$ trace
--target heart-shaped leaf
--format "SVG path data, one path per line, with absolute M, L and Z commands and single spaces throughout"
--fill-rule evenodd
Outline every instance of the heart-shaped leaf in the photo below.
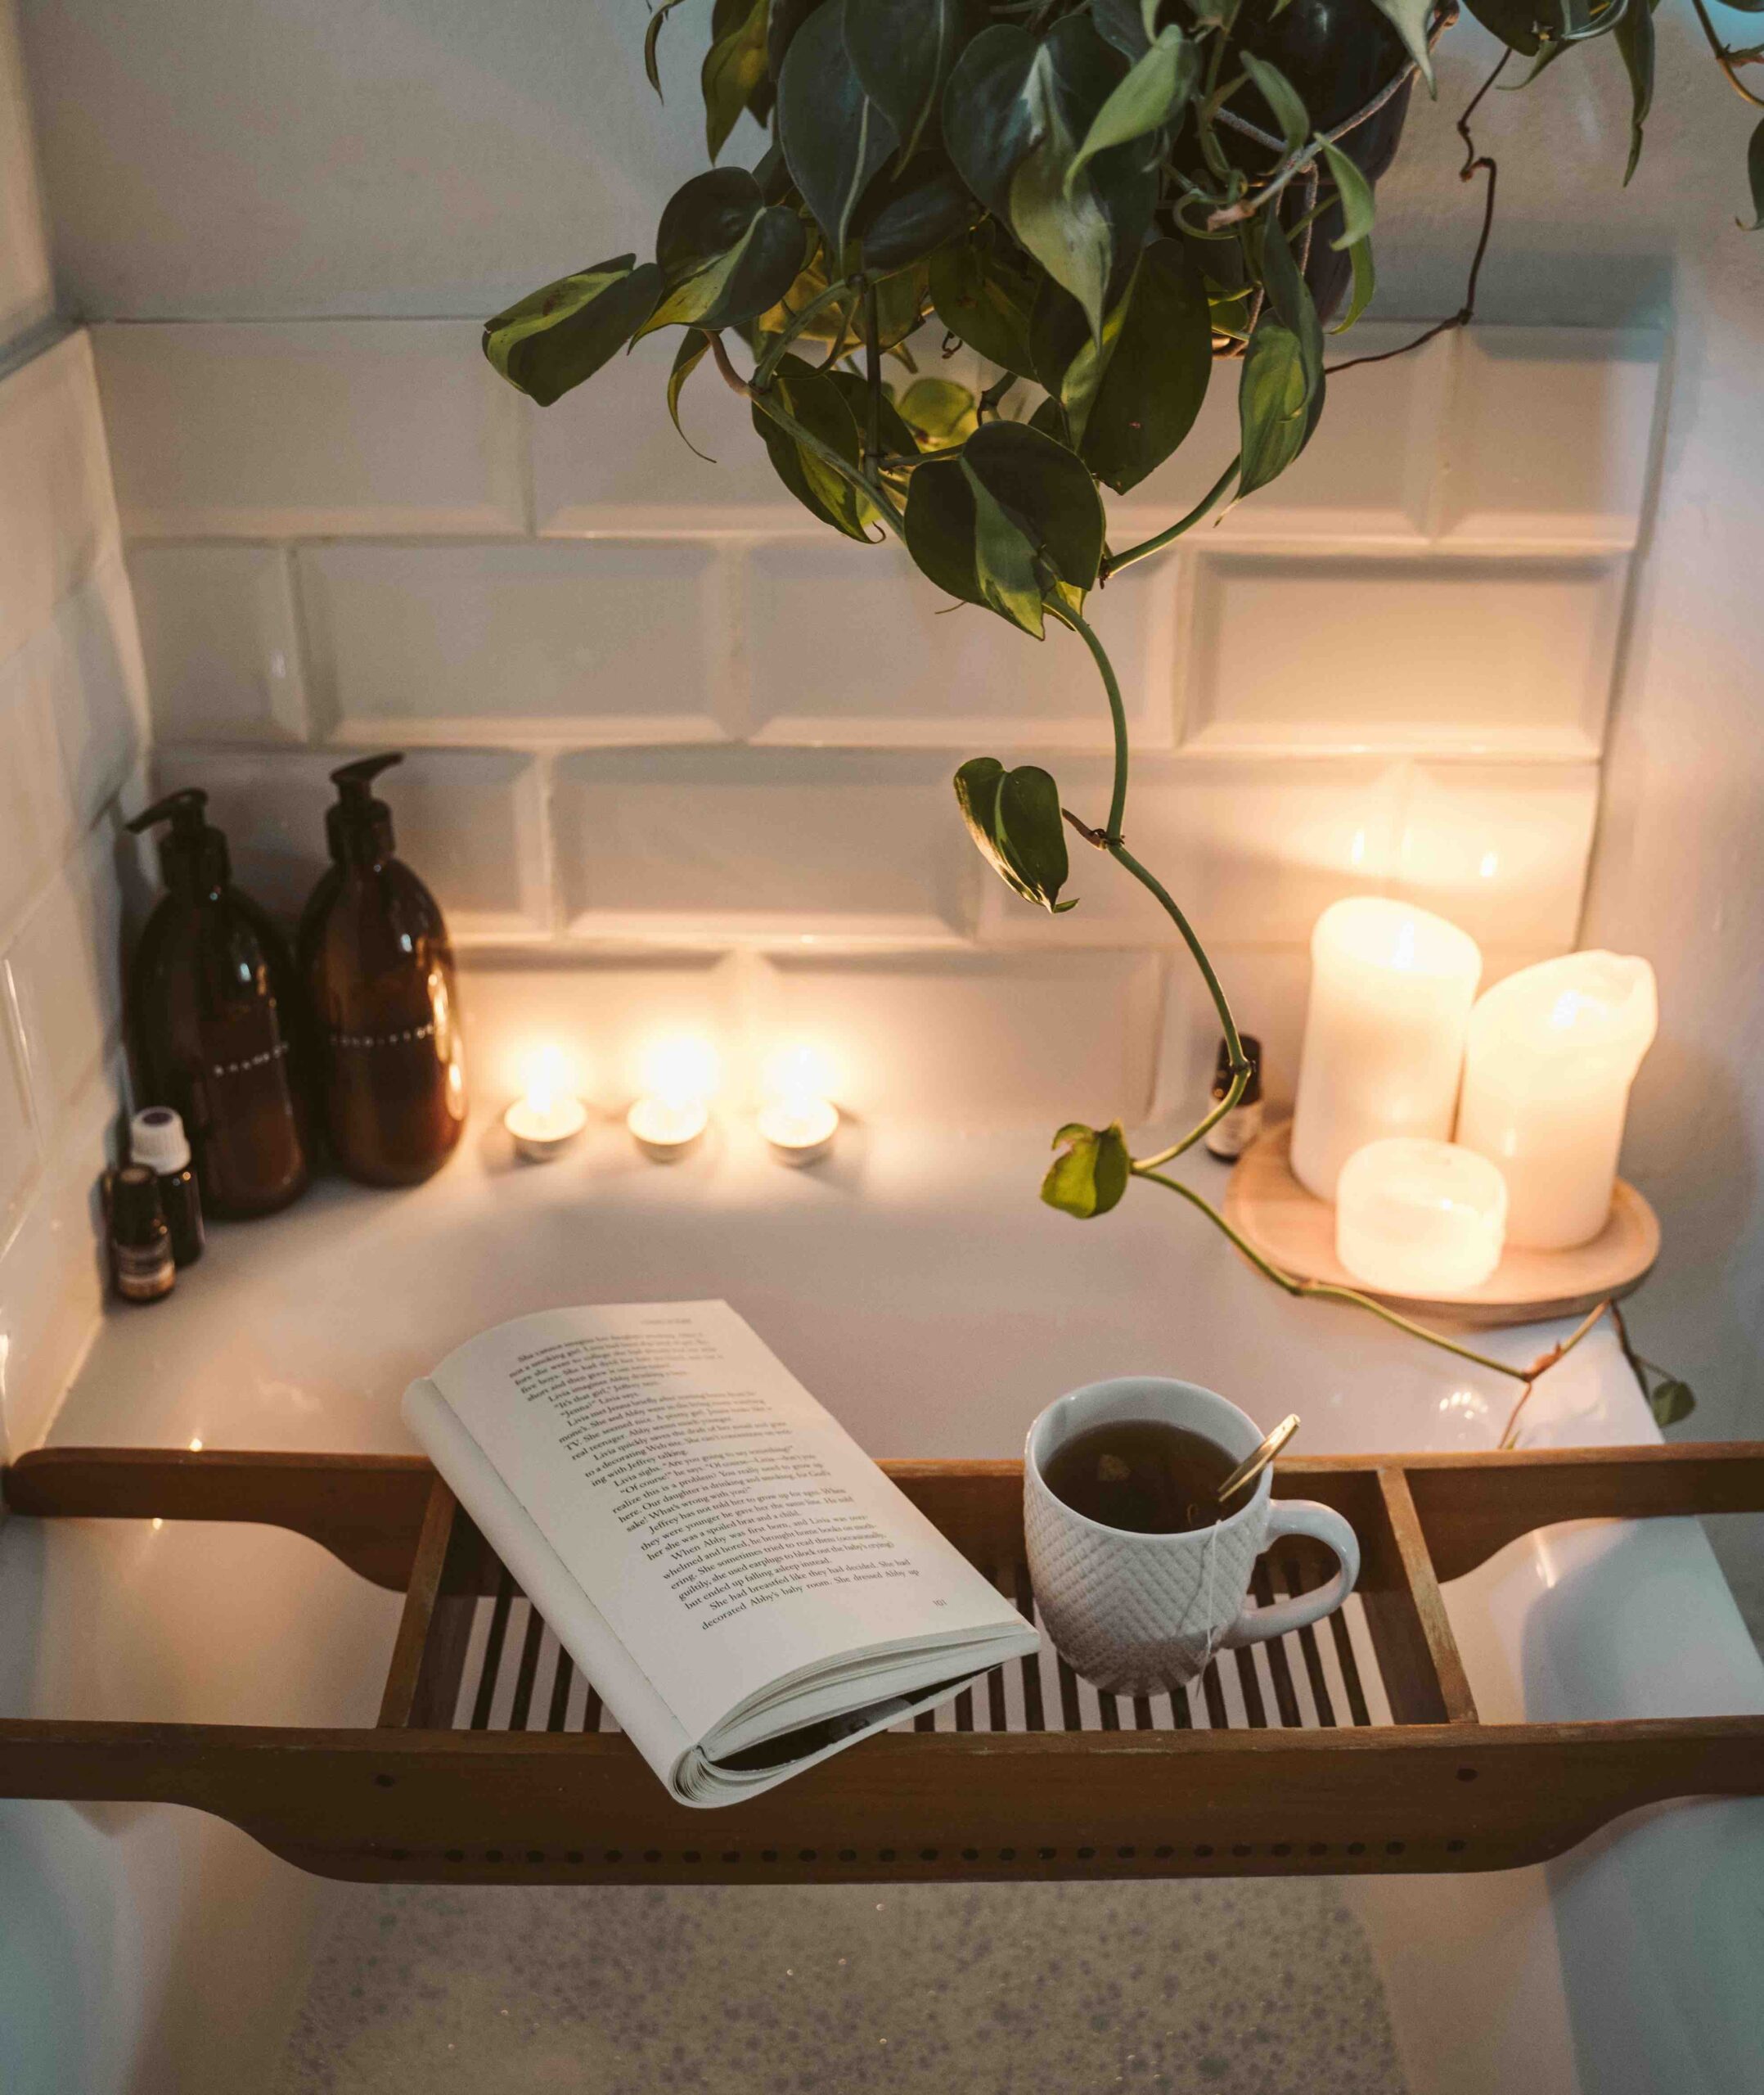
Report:
M 696 448 L 686 436 L 680 419 L 679 402 L 685 382 L 709 350 L 709 336 L 699 330 L 689 329 L 683 335 L 671 368 L 665 394 L 670 418 L 683 442 L 706 462 L 717 462 Z
M 595 372 L 628 342 L 650 313 L 663 286 L 662 273 L 652 263 L 636 266 L 633 255 L 603 261 L 542 287 L 486 322 L 482 346 L 487 358 L 505 378 L 541 406 L 547 406 Z
M 1079 1219 L 1091 1219 L 1112 1210 L 1123 1196 L 1131 1176 L 1131 1159 L 1121 1124 L 1116 1122 L 1100 1130 L 1073 1123 L 1058 1130 L 1052 1146 L 1062 1152 L 1046 1172 L 1040 1196 L 1047 1204 Z
M 882 451 L 894 457 L 913 459 L 919 450 L 912 431 L 884 387 L 877 404 L 878 434 Z M 866 431 L 871 403 L 867 381 L 853 372 L 836 370 L 825 374 L 843 394 L 859 432 Z
M 943 93 L 941 115 L 945 147 L 965 182 L 996 218 L 1008 219 L 1012 176 L 1037 136 L 1037 110 L 1029 88 L 1042 45 L 1024 29 L 1001 23 L 984 29 L 967 45 L 952 72 Z
M 964 457 L 957 465 L 968 483 L 974 505 L 975 578 L 982 601 L 990 608 L 1037 639 L 1043 636 L 1042 583 L 1038 572 L 1036 543 L 1018 520 L 1008 513 Z
M 1303 351 L 1297 336 L 1271 315 L 1265 313 L 1252 334 L 1243 363 L 1239 391 L 1240 433 L 1240 498 L 1276 479 L 1302 452 L 1308 435 L 1310 399 Z
M 1052 776 L 1037 766 L 1024 766 L 1008 771 L 994 758 L 968 760 L 955 773 L 954 786 L 963 818 L 980 853 L 1016 894 L 1055 914 L 1075 907 L 1075 901 L 1060 902 L 1058 897 L 1069 870 L 1059 792 Z
M 916 379 L 902 394 L 898 403 L 899 417 L 912 434 L 921 450 L 933 452 L 962 443 L 976 428 L 976 397 L 970 388 L 948 379 L 928 376 Z
M 875 510 L 840 473 L 773 421 L 756 402 L 751 416 L 780 480 L 810 511 L 848 537 L 869 543 L 869 528 L 876 520 Z M 779 405 L 809 434 L 856 469 L 861 460 L 858 427 L 844 391 L 829 375 L 817 372 L 801 359 L 786 354 L 773 374 L 772 385 Z
M 852 62 L 866 92 L 889 118 L 901 141 L 900 155 L 903 163 L 917 150 L 961 49 L 986 23 L 985 0 L 846 0 L 845 38 Z
M 909 552 L 921 571 L 949 594 L 1023 622 L 997 601 L 982 577 L 976 480 L 1022 537 L 1040 563 L 1036 572 L 1049 588 L 1061 582 L 1080 593 L 1093 586 L 1103 547 L 1104 517 L 1094 479 L 1073 451 L 1044 430 L 1024 424 L 993 421 L 976 430 L 958 459 L 929 460 L 912 473 L 905 518 L 905 538 Z M 993 558 L 991 582 L 1010 572 L 1006 556 Z
M 1118 493 L 1126 493 L 1172 453 L 1185 439 L 1199 413 L 1213 370 L 1209 304 L 1200 273 L 1181 241 L 1165 238 L 1145 248 L 1107 363 L 1085 417 L 1079 444 L 1080 457 L 1103 482 Z
M 713 16 L 712 41 L 701 67 L 701 96 L 705 108 L 707 155 L 713 163 L 741 113 L 758 101 L 762 110 L 769 105 L 770 88 L 766 45 L 768 0 L 718 0 Z
M 1114 251 L 1110 228 L 1091 185 L 1083 175 L 1069 179 L 1074 150 L 1069 133 L 1051 121 L 1012 178 L 1010 218 L 1012 229 L 1023 246 L 1083 309 L 1096 340 L 1100 339 Z
M 1695 1399 L 1688 1384 L 1676 1377 L 1667 1377 L 1656 1382 L 1647 1399 L 1655 1422 L 1663 1429 L 1681 1421 L 1695 1409 Z
M 663 296 L 638 333 L 646 334 L 668 324 L 699 325 L 708 330 L 742 325 L 773 308 L 794 284 L 807 253 L 808 234 L 799 216 L 784 205 L 766 205 L 758 184 L 745 169 L 713 169 L 686 182 L 668 203 L 657 228 L 657 264 L 664 286 Z
M 1098 153 L 1156 132 L 1180 116 L 1192 94 L 1199 69 L 1199 49 L 1174 25 L 1163 31 L 1112 91 L 1091 122 L 1066 176 L 1070 182 Z
M 864 265 L 871 272 L 890 272 L 930 256 L 972 224 L 979 214 L 973 196 L 941 151 L 920 155 L 905 172 L 878 175 L 866 195 L 852 226 L 854 237 L 862 241 Z
M 1029 337 L 1030 317 L 1036 297 L 1036 277 L 1013 249 L 1007 255 L 996 227 L 986 223 L 970 241 L 954 243 L 932 257 L 929 277 L 936 314 L 945 327 L 992 363 L 1024 376 L 1033 369 Z
M 1155 4 L 1150 11 L 1138 0 L 1091 0 L 1091 15 L 1100 36 L 1132 62 L 1145 52 L 1153 39 L 1147 29 L 1147 12 L 1155 12 Z
M 827 0 L 801 25 L 790 46 L 778 83 L 777 120 L 779 135 L 793 178 L 821 228 L 834 257 L 843 256 L 853 214 L 871 181 L 898 145 L 897 132 L 884 111 L 866 92 L 851 61 L 844 34 L 848 0 Z

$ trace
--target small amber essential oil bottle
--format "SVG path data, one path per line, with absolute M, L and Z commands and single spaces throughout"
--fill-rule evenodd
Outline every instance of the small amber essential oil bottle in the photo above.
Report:
M 151 1303 L 160 1300 L 171 1292 L 177 1277 L 171 1240 L 162 1209 L 158 1178 L 154 1170 L 145 1164 L 130 1163 L 115 1172 L 110 1184 L 109 1240 L 114 1283 L 118 1295 L 132 1303 Z

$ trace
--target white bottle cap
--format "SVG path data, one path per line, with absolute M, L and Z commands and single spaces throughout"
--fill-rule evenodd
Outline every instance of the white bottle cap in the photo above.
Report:
M 191 1150 L 181 1118 L 174 1110 L 164 1106 L 153 1106 L 134 1114 L 131 1124 L 131 1156 L 135 1163 L 146 1165 L 160 1174 L 179 1172 L 191 1163 Z

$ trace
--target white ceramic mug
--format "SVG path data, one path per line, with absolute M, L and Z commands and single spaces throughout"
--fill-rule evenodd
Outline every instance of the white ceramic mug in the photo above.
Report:
M 1078 1434 L 1110 1422 L 1158 1421 L 1201 1435 L 1222 1449 L 1234 1464 L 1253 1453 L 1263 1436 L 1249 1416 L 1215 1393 L 1177 1380 L 1132 1376 L 1093 1384 L 1056 1399 L 1030 1427 L 1024 1454 L 1024 1521 L 1028 1568 L 1037 1601 L 1055 1646 L 1079 1674 L 1106 1692 L 1150 1695 L 1184 1685 L 1203 1671 L 1215 1650 L 1259 1642 L 1312 1623 L 1339 1607 L 1353 1590 L 1359 1568 L 1359 1546 L 1350 1525 L 1334 1510 L 1314 1502 L 1271 1499 L 1271 1471 L 1264 1468 L 1247 1503 L 1211 1528 L 1153 1534 L 1112 1528 L 1086 1517 L 1057 1498 L 1045 1482 L 1045 1465 Z M 1244 1608 L 1254 1561 L 1271 1539 L 1287 1534 L 1314 1538 L 1334 1552 L 1341 1569 L 1325 1586 L 1264 1608 Z

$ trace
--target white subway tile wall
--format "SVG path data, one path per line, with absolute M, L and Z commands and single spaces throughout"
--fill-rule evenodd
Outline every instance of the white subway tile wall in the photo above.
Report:
M 385 783 L 408 854 L 441 894 L 461 947 L 481 1083 L 510 1089 L 534 1033 L 567 1032 L 600 1104 L 623 1102 L 649 1000 L 719 1034 L 744 1067 L 778 1028 L 829 1039 L 857 1110 L 1040 1126 L 1051 1111 L 1179 1115 L 1204 1083 L 1214 1022 L 1171 924 L 1118 870 L 1073 839 L 1074 912 L 1052 920 L 988 878 L 957 824 L 947 775 L 969 754 L 1046 762 L 1085 820 L 1107 811 L 1109 714 L 1082 647 L 1062 632 L 1037 647 L 977 610 L 946 606 L 892 547 L 838 543 L 783 493 L 760 459 L 745 408 L 704 372 L 682 402 L 697 458 L 668 426 L 652 345 L 545 412 L 497 390 L 464 322 L 109 327 L 95 331 L 134 585 L 151 656 L 160 784 L 207 783 L 247 884 L 291 912 L 321 863 L 324 773 L 355 748 L 409 746 L 412 761 Z M 1574 939 L 1631 558 L 1646 506 L 1661 343 L 1642 336 L 1478 329 L 1386 367 L 1376 387 L 1343 373 L 1316 445 L 1284 480 L 1092 599 L 1119 669 L 1137 752 L 1126 830 L 1235 971 L 1245 1023 L 1268 1040 L 1271 1093 L 1290 1088 L 1311 923 L 1329 900 L 1354 891 L 1415 894 L 1505 953 L 1555 951 Z M 1182 514 L 1235 448 L 1233 387 L 1222 372 L 1184 456 L 1111 509 L 1118 543 Z M 1357 330 L 1352 349 L 1373 354 L 1408 339 L 1396 327 Z
M 141 652 L 122 556 L 90 345 L 79 334 L 67 336 L 0 379 L 0 1451 L 36 1440 L 93 1328 L 103 1298 L 97 1190 L 127 1095 L 120 1048 L 122 917 L 140 894 L 138 853 L 120 822 L 142 804 L 148 723 Z

